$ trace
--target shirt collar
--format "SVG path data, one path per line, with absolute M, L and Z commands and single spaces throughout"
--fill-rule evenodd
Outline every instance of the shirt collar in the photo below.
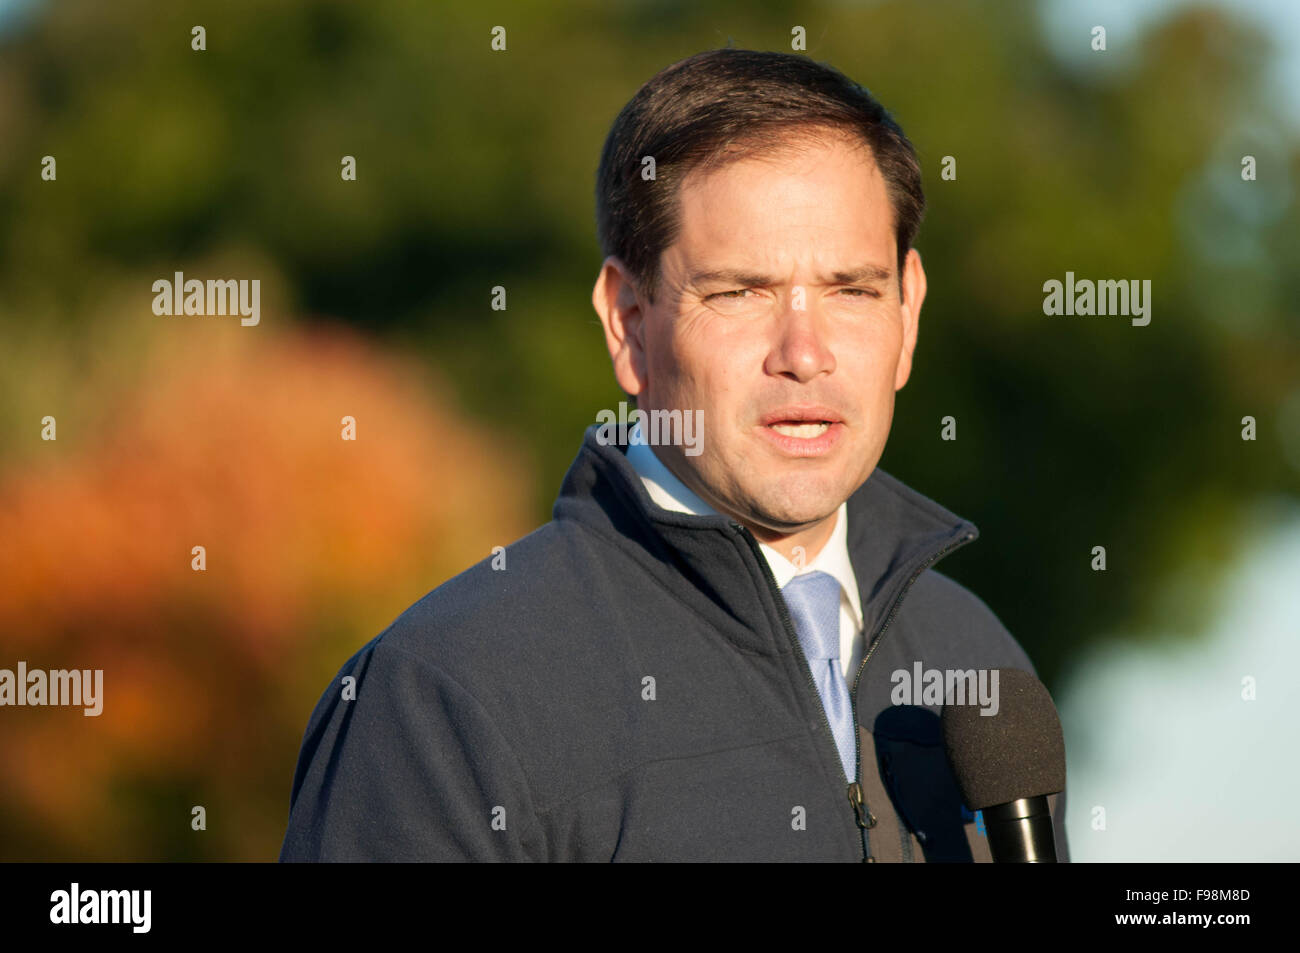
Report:
M 798 574 L 816 571 L 825 572 L 837 580 L 852 610 L 855 625 L 861 629 L 862 619 L 859 590 L 849 555 L 847 526 L 848 516 L 846 500 L 838 507 L 831 536 L 815 558 L 801 568 L 764 542 L 759 545 L 779 588 L 783 588 Z M 626 456 L 628 461 L 636 471 L 652 500 L 664 510 L 701 515 L 720 515 L 679 480 L 643 440 L 638 422 L 629 435 Z

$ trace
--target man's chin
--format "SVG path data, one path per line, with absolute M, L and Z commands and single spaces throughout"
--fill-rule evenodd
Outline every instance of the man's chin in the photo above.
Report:
M 767 500 L 756 503 L 750 507 L 749 520 L 771 532 L 786 535 L 805 530 L 834 515 L 843 500 L 832 494 L 820 494 L 793 500 L 789 499 Z
M 730 493 L 720 495 L 713 493 L 707 483 L 693 479 L 686 484 L 707 503 L 719 511 L 738 517 L 744 522 L 755 524 L 772 533 L 786 535 L 804 530 L 833 515 L 854 488 L 847 486 L 842 474 L 802 472 L 779 475 L 757 485 L 732 484 Z M 742 463 L 741 472 L 748 468 Z

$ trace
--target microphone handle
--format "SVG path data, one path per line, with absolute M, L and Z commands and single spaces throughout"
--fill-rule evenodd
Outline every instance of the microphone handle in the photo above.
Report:
M 1016 862 L 1039 863 L 1057 863 L 1052 821 L 1046 794 L 985 808 L 982 813 L 992 860 L 998 863 Z

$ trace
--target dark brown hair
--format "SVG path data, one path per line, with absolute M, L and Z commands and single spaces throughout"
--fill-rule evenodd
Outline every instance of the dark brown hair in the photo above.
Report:
M 838 132 L 868 146 L 883 177 L 893 210 L 900 288 L 904 262 L 920 224 L 925 206 L 919 163 L 914 148 L 884 107 L 865 89 L 832 67 L 795 54 L 726 48 L 698 53 L 664 69 L 644 84 L 618 114 L 605 141 L 597 174 L 596 195 L 597 231 L 603 256 L 615 255 L 628 267 L 639 290 L 653 304 L 662 251 L 674 242 L 679 227 L 677 194 L 685 175 L 699 167 L 713 168 L 740 158 L 798 148 L 799 142 L 772 136 L 799 127 L 815 140 Z M 642 178 L 643 157 L 654 157 L 655 179 Z

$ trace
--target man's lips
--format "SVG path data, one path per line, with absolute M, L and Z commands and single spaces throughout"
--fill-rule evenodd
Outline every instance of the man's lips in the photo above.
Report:
M 826 455 L 838 443 L 845 429 L 842 417 L 837 411 L 821 406 L 793 406 L 775 410 L 760 417 L 759 433 L 783 454 L 798 457 L 810 457 Z
M 843 416 L 831 408 L 818 405 L 793 405 L 776 409 L 761 416 L 759 421 L 761 425 L 766 426 L 779 423 L 793 423 L 818 422 L 843 423 Z

